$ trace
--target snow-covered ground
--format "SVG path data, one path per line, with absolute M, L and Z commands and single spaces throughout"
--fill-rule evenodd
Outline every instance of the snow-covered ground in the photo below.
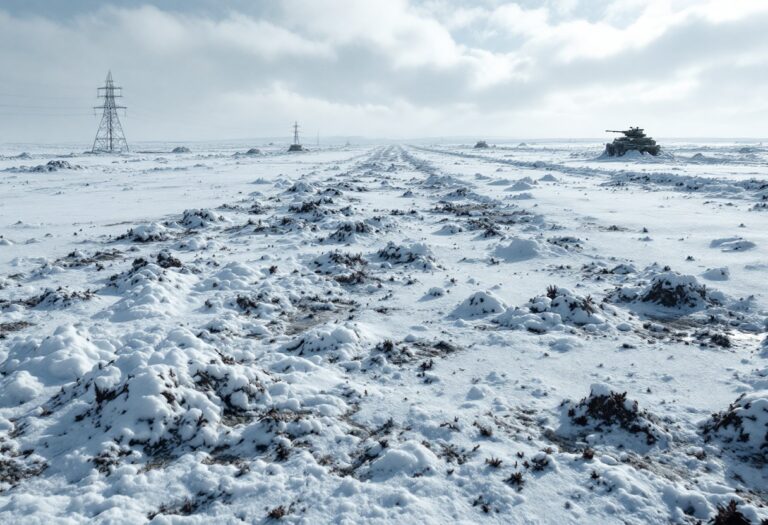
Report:
M 748 143 L 668 144 L 663 158 L 599 159 L 600 144 L 537 142 L 477 150 L 465 145 L 346 146 L 293 154 L 268 146 L 259 155 L 241 155 L 249 147 L 195 146 L 190 153 L 168 154 L 172 146 L 114 157 L 71 154 L 65 149 L 4 148 L 0 160 L 0 523 L 271 523 L 700 523 L 730 513 L 756 523 L 768 518 L 768 177 L 768 147 Z

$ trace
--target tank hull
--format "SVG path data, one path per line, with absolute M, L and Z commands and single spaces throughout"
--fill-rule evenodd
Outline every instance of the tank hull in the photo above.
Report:
M 608 131 L 621 133 L 625 136 L 617 138 L 612 142 L 606 144 L 605 154 L 609 156 L 622 156 L 631 151 L 636 151 L 656 156 L 661 153 L 661 147 L 651 138 L 646 136 L 642 128 L 630 128 L 629 130 L 619 131 L 608 130 Z

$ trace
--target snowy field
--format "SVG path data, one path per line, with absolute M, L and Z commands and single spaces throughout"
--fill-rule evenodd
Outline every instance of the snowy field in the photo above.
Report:
M 474 149 L 469 145 L 346 146 L 292 154 L 267 146 L 257 155 L 242 155 L 248 146 L 191 146 L 192 152 L 170 154 L 171 144 L 114 157 L 73 154 L 71 148 L 4 147 L 0 161 L 0 518 L 2 523 L 419 523 L 707 523 L 718 515 L 757 524 L 768 517 L 768 147 L 753 143 L 667 143 L 664 157 L 603 160 L 599 143 L 538 142 Z

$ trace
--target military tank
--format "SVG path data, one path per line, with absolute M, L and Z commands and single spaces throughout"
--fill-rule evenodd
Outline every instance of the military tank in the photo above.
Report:
M 620 133 L 624 135 L 623 137 L 618 137 L 611 143 L 606 143 L 605 154 L 609 156 L 622 156 L 631 151 L 637 151 L 655 156 L 659 155 L 661 151 L 660 147 L 652 138 L 647 136 L 642 128 L 636 127 L 631 127 L 627 130 L 606 130 L 606 132 L 613 133 Z
M 485 140 L 481 140 L 477 142 L 474 147 L 476 149 L 482 149 L 489 148 L 489 146 Z

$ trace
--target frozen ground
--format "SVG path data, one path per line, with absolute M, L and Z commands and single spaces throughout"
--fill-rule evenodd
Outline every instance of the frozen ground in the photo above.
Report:
M 139 152 L 119 157 L 70 154 L 68 150 L 3 149 L 0 170 L 0 522 L 15 523 L 367 523 L 706 523 L 719 515 L 722 523 L 758 523 L 768 518 L 768 295 L 768 147 L 747 143 L 673 144 L 660 159 L 598 160 L 599 145 L 550 142 L 476 150 L 464 145 L 340 147 L 290 155 L 268 147 L 259 155 L 236 155 L 248 147 L 193 147 L 190 153 Z

